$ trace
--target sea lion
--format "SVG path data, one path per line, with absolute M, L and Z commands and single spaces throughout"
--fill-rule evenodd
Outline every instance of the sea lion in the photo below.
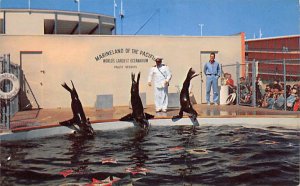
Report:
M 140 72 L 139 72 L 137 77 L 137 81 L 135 81 L 135 74 L 131 73 L 132 80 L 131 93 L 131 97 L 132 113 L 129 114 L 121 118 L 120 121 L 132 121 L 136 124 L 143 129 L 148 129 L 149 125 L 148 119 L 154 118 L 154 116 L 150 114 L 144 112 L 144 108 L 140 97 L 139 94 L 139 88 Z
M 195 71 L 191 68 L 190 68 L 187 74 L 187 76 L 183 84 L 183 86 L 180 93 L 180 104 L 181 106 L 179 114 L 177 116 L 173 116 L 172 120 L 173 119 L 183 118 L 183 112 L 186 112 L 192 115 L 193 116 L 191 116 L 194 121 L 196 120 L 198 113 L 194 110 L 192 105 L 190 101 L 189 90 L 190 83 L 191 79 L 199 75 L 200 74 L 195 74 Z
M 72 99 L 71 106 L 73 114 L 73 118 L 72 119 L 61 122 L 59 122 L 60 125 L 67 126 L 74 126 L 75 130 L 81 134 L 90 136 L 94 135 L 94 131 L 89 120 L 89 118 L 86 118 L 86 116 L 83 110 L 83 108 L 79 98 L 76 90 L 72 81 L 71 82 L 73 87 L 72 89 L 65 83 L 62 84 L 62 88 L 63 87 L 68 91 L 70 92 L 71 98 Z M 79 128 L 79 129 L 75 127 L 75 124 L 77 124 Z

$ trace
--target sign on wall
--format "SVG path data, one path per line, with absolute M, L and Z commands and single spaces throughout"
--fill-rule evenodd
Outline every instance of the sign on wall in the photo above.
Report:
M 119 48 L 117 49 L 112 49 L 101 53 L 95 57 L 95 62 L 100 62 L 107 65 L 111 65 L 114 69 L 136 69 L 138 64 L 144 64 L 149 62 L 155 61 L 155 56 L 152 54 L 146 51 L 137 49 L 125 48 Z M 120 58 L 116 57 L 117 54 L 122 54 L 123 57 L 124 55 L 125 54 L 132 54 L 137 57 L 132 57 L 132 55 L 131 55 L 127 58 L 122 57 Z

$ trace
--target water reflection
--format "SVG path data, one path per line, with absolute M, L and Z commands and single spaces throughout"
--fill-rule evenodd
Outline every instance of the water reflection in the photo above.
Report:
M 70 163 L 72 167 L 75 167 L 72 170 L 76 173 L 82 173 L 80 174 L 88 173 L 89 171 L 88 167 L 89 163 L 89 159 L 83 159 L 84 155 L 92 148 L 91 143 L 94 139 L 95 138 L 88 138 L 84 136 L 71 134 L 67 138 L 68 141 L 70 141 L 70 146 L 68 150 L 70 150 L 64 155 L 71 155 L 70 159 Z
M 149 159 L 148 154 L 148 152 L 145 148 L 143 144 L 146 140 L 147 139 L 145 139 L 148 134 L 148 132 L 144 130 L 141 130 L 137 128 L 132 132 L 133 137 L 129 140 L 128 145 L 130 146 L 132 153 L 133 154 L 129 157 L 137 167 L 143 167 L 148 159 Z
M 218 108 L 214 107 L 215 108 L 206 109 L 206 115 L 209 116 L 215 116 L 220 115 L 220 110 Z
M 197 169 L 198 168 L 194 166 L 192 154 L 191 156 L 190 152 L 189 154 L 187 149 L 189 149 L 194 146 L 195 143 L 197 143 L 197 137 L 198 131 L 197 133 L 197 128 L 194 124 L 194 126 L 187 126 L 180 128 L 177 129 L 177 133 L 181 136 L 181 140 L 183 141 L 183 145 L 181 146 L 184 146 L 186 150 L 181 153 L 179 158 L 181 161 L 180 165 L 177 165 L 177 171 L 182 181 L 182 185 L 186 185 L 187 181 L 188 183 L 189 177 L 193 174 L 193 170 Z
M 266 130 L 252 128 L 221 126 L 174 126 L 155 127 L 151 126 L 149 133 L 134 128 L 116 131 L 98 132 L 94 139 L 86 139 L 73 136 L 54 137 L 16 144 L 1 144 L 1 170 L 0 185 L 56 185 L 70 183 L 91 183 L 93 178 L 100 180 L 117 177 L 122 179 L 120 181 L 135 185 L 211 185 L 256 185 L 260 183 L 264 185 L 276 185 L 285 183 L 280 185 L 297 185 L 299 178 L 299 138 L 298 131 L 271 126 Z M 99 161 L 104 158 L 116 158 L 119 162 L 103 164 Z M 71 174 L 64 178 L 59 172 L 72 170 Z M 11 160 L 7 162 L 7 157 L 12 153 Z M 263 178 L 259 175 L 268 175 Z

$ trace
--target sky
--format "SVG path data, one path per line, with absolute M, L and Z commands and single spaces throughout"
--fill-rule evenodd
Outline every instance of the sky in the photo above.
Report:
M 201 26 L 198 25 L 203 23 L 202 30 L 202 36 L 216 36 L 233 35 L 244 31 L 247 39 L 260 38 L 260 29 L 263 37 L 273 37 L 300 34 L 300 10 L 299 6 L 300 0 L 123 0 L 123 5 L 124 17 L 122 22 L 120 16 L 121 4 L 121 0 L 115 0 L 117 5 L 116 10 L 117 30 L 117 34 L 132 35 L 176 35 L 201 36 Z M 1 0 L 1 8 L 23 8 L 27 9 L 30 2 L 31 9 L 42 9 L 74 11 L 78 11 L 78 5 L 74 0 Z M 114 0 L 80 0 L 80 11 L 85 12 L 96 13 L 114 16 Z

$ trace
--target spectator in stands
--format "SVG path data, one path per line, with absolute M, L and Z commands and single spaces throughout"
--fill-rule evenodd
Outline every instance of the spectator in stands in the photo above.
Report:
M 293 109 L 295 102 L 297 98 L 297 91 L 296 89 L 292 89 L 291 91 L 291 95 L 290 93 L 289 97 L 287 97 L 287 110 L 292 111 L 293 111 Z
M 269 109 L 273 109 L 275 101 L 275 95 L 271 92 L 269 92 L 267 96 L 267 108 Z
M 300 96 L 300 81 L 298 84 L 294 84 L 292 88 L 292 89 L 296 89 L 297 90 L 297 94 L 299 98 Z
M 271 89 L 270 85 L 266 85 L 265 92 L 266 93 L 271 91 Z
M 250 95 L 250 91 L 246 82 L 245 78 L 243 77 L 241 77 L 240 80 L 240 85 L 239 83 L 240 89 L 240 97 L 241 103 L 248 103 L 246 104 L 250 103 L 251 99 L 249 98 L 252 97 L 248 95 Z
M 257 106 L 261 106 L 262 100 L 261 86 L 260 85 L 261 82 L 260 82 L 258 77 L 257 76 L 255 84 L 256 88 L 256 104 Z
M 281 85 L 280 85 L 278 80 L 275 80 L 273 84 L 273 89 L 278 89 L 276 90 L 281 91 L 282 89 Z
M 291 85 L 286 85 L 286 97 L 288 98 L 291 94 Z
M 284 109 L 285 99 L 282 93 L 280 92 L 277 94 L 276 95 L 274 105 L 274 109 L 279 110 L 280 110 Z
M 265 89 L 265 93 L 263 97 L 262 103 L 261 104 L 263 108 L 267 108 L 272 109 L 275 101 L 273 97 L 273 86 L 274 85 L 271 84 L 267 85 Z
M 230 73 L 226 73 L 224 74 L 225 80 L 225 85 L 228 85 L 229 87 L 229 94 L 233 93 L 235 88 L 234 84 L 234 80 L 231 78 L 231 74 Z

